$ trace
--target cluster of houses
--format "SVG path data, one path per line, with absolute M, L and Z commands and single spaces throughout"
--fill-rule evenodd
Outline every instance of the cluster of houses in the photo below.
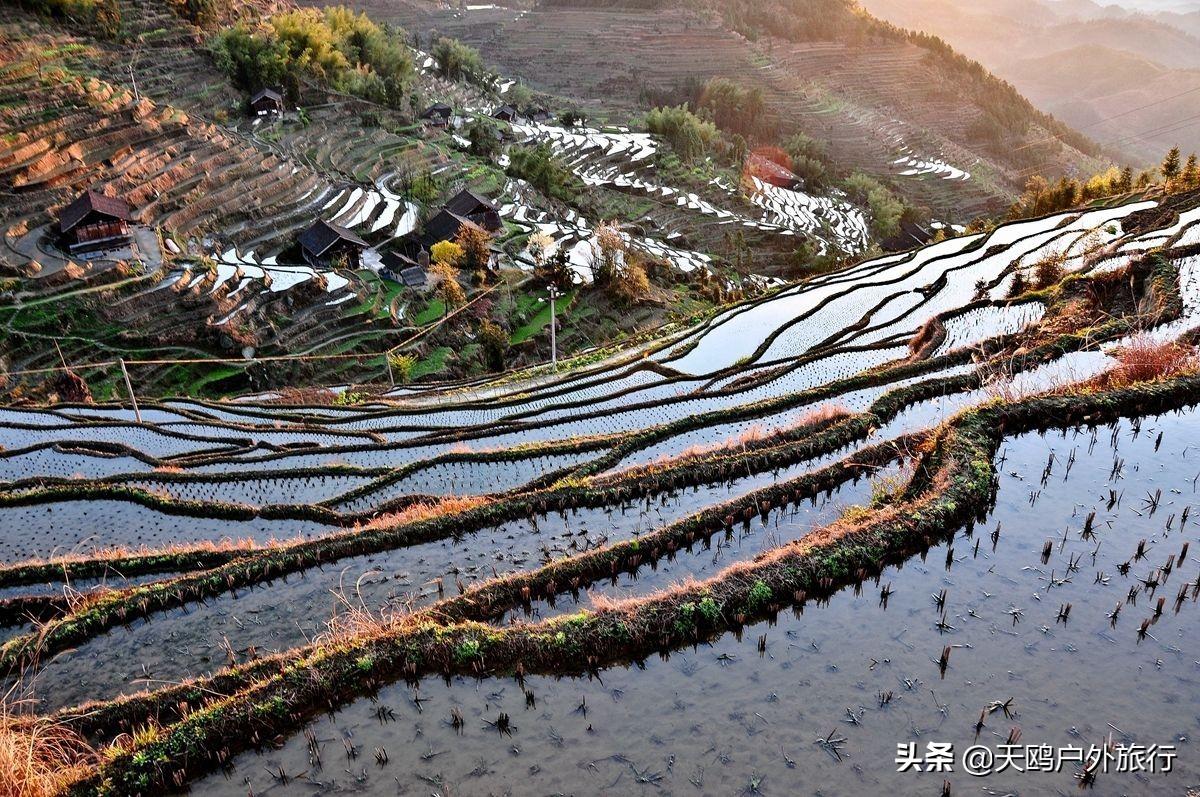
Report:
M 469 190 L 463 190 L 449 200 L 420 228 L 394 241 L 381 258 L 381 275 L 409 286 L 425 286 L 432 246 L 442 241 L 454 240 L 465 226 L 477 228 L 491 237 L 504 228 L 498 209 L 491 200 Z M 128 245 L 131 233 L 132 209 L 127 200 L 90 189 L 81 194 L 60 212 L 58 227 L 62 249 L 72 254 L 113 249 Z M 363 263 L 363 253 L 371 246 L 352 230 L 325 219 L 317 219 L 296 238 L 300 254 L 305 263 L 315 268 L 360 268 Z M 264 87 L 250 97 L 247 105 L 250 115 L 260 118 L 279 118 L 285 111 L 284 91 L 278 87 Z M 449 104 L 438 102 L 428 107 L 419 117 L 429 128 L 456 129 L 467 122 Z M 503 104 L 490 115 L 500 121 L 512 123 L 546 122 L 553 118 L 546 108 L 528 108 L 523 112 L 512 105 Z
M 426 284 L 431 248 L 437 243 L 456 239 L 464 226 L 479 229 L 491 237 L 504 228 L 497 206 L 491 200 L 466 188 L 449 200 L 419 229 L 397 239 L 381 258 L 381 275 L 411 287 L 420 287 Z M 126 200 L 89 189 L 81 194 L 60 212 L 58 227 L 63 249 L 71 253 L 92 252 L 120 247 L 129 243 L 132 209 Z M 371 245 L 352 230 L 325 219 L 317 219 L 297 237 L 297 242 L 303 262 L 315 268 L 358 268 L 362 266 L 364 253 Z
M 430 249 L 439 242 L 454 240 L 465 225 L 474 227 L 492 236 L 504 227 L 498 209 L 492 201 L 470 190 L 462 190 L 447 202 L 419 229 L 399 238 L 380 259 L 382 276 L 412 287 L 425 286 L 430 258 Z M 351 230 L 323 219 L 318 219 L 299 236 L 298 241 L 304 262 L 316 268 L 331 268 L 336 267 L 357 268 L 362 265 L 362 254 L 370 245 Z
M 469 117 L 457 114 L 451 106 L 443 102 L 438 102 L 431 105 L 422 112 L 419 118 L 427 127 L 439 129 L 459 129 L 469 121 Z M 553 117 L 549 110 L 543 107 L 528 108 L 523 112 L 508 104 L 502 104 L 489 115 L 499 121 L 522 124 L 537 123 L 546 123 L 552 121 Z
M 476 228 L 491 236 L 504 228 L 497 206 L 489 199 L 469 190 L 462 190 L 442 206 L 422 227 L 397 240 L 391 250 L 381 257 L 382 276 L 410 286 L 424 286 L 432 246 L 442 241 L 454 240 L 465 226 Z

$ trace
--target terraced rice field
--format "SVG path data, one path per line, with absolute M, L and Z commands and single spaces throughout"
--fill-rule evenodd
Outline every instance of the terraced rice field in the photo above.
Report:
M 388 401 L 356 406 L 280 406 L 265 400 L 143 402 L 140 423 L 120 404 L 0 409 L 0 608 L 3 667 L 30 674 L 37 706 L 111 751 L 79 793 L 155 794 L 191 786 L 196 794 L 640 792 L 787 793 L 798 776 L 820 779 L 829 794 L 926 784 L 895 772 L 895 744 L 916 739 L 1001 744 L 1014 726 L 1032 743 L 1182 742 L 1196 719 L 1171 707 L 1194 699 L 1196 559 L 1195 494 L 1198 378 L 1186 369 L 1157 380 L 1094 381 L 1148 342 L 1192 341 L 1200 321 L 1200 292 L 1191 205 L 1151 200 L 1021 222 L 870 261 L 790 287 L 601 361 L 434 389 L 397 391 Z M 1009 299 L 1001 286 L 1048 254 L 1065 254 L 1073 272 L 1059 286 Z M 1200 777 L 1184 746 L 1173 775 L 1098 776 L 1100 794 L 1175 787 Z M 1071 789 L 1083 767 L 1025 778 L 1008 771 L 981 781 L 988 789 Z M 946 775 L 956 791 L 981 783 L 958 771 Z M 1152 252 L 1137 252 L 1137 241 L 1163 240 Z
M 354 5 L 416 31 L 451 35 L 475 45 L 500 72 L 561 96 L 573 97 L 598 115 L 615 107 L 640 108 L 646 92 L 671 92 L 718 75 L 763 92 L 765 105 L 784 134 L 800 130 L 825 141 L 834 160 L 876 173 L 896 175 L 904 191 L 917 203 L 960 218 L 1007 199 L 1024 183 L 1019 168 L 1005 162 L 1008 153 L 990 151 L 968 132 L 981 115 L 980 109 L 964 99 L 963 87 L 948 83 L 922 48 L 910 42 L 875 40 L 867 42 L 831 41 L 791 42 L 763 35 L 752 41 L 727 27 L 716 15 L 703 15 L 681 8 L 642 8 L 601 3 L 531 8 L 495 6 L 467 11 L 419 0 L 392 2 L 357 0 Z M 1044 170 L 1060 169 L 1079 154 L 1066 149 L 1045 155 Z

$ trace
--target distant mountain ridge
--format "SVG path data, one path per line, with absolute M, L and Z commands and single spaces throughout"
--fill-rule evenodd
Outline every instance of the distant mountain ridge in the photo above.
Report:
M 720 75 L 761 93 L 783 136 L 800 131 L 826 142 L 831 156 L 841 166 L 897 176 L 898 187 L 919 202 L 968 214 L 1005 205 L 1033 171 L 1051 175 L 1087 173 L 1107 162 L 1097 144 L 1027 101 L 1015 88 L 934 36 L 904 30 L 870 15 L 850 0 L 550 0 L 506 8 L 453 8 L 424 0 L 352 0 L 351 5 L 396 22 L 419 36 L 452 35 L 476 46 L 501 73 L 517 76 L 534 87 L 600 107 L 644 108 L 652 104 L 678 104 L 694 96 L 696 85 Z M 971 175 L 968 182 L 900 175 L 925 171 L 906 165 L 908 158 L 924 164 L 947 164 Z
M 1200 147 L 1200 126 L 1187 123 L 1200 112 L 1200 80 L 1200 12 L 1143 14 L 1116 5 L 1102 6 L 1090 0 L 982 0 L 968 5 L 947 0 L 862 0 L 870 11 L 899 25 L 922 29 L 941 36 L 1009 81 L 1039 105 L 1132 160 L 1154 162 L 1173 144 L 1189 149 Z

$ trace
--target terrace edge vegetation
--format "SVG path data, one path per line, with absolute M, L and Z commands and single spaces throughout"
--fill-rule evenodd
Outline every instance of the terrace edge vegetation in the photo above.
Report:
M 171 794 L 393 682 L 461 678 L 585 677 L 699 645 L 856 586 L 962 532 L 971 538 L 998 495 L 997 453 L 1006 439 L 1035 430 L 1080 429 L 1200 406 L 1199 326 L 1151 343 L 1141 336 L 1197 319 L 1179 264 L 1200 256 L 1199 227 L 1200 167 L 1177 148 L 1139 175 L 935 39 L 878 23 L 840 0 L 694 3 L 704 16 L 752 42 L 837 38 L 924 48 L 933 67 L 969 77 L 969 95 L 997 112 L 983 116 L 990 148 L 1002 151 L 1048 133 L 1090 179 L 1032 177 L 967 225 L 912 204 L 897 179 L 839 167 L 802 131 L 781 131 L 759 91 L 716 77 L 679 104 L 672 88 L 634 121 L 595 117 L 595 106 L 502 81 L 473 47 L 444 36 L 429 43 L 345 7 L 318 10 L 265 1 L 238 8 L 212 0 L 25 0 L 0 9 L 0 24 L 34 29 L 29 43 L 0 40 L 0 73 L 7 77 L 0 124 L 17 123 L 0 152 L 0 169 L 21 207 L 7 211 L 0 298 L 0 374 L 9 393 L 4 429 L 35 435 L 47 421 L 73 427 L 60 438 L 0 452 L 2 460 L 44 453 L 133 460 L 145 469 L 100 476 L 36 474 L 0 482 L 0 511 L 110 501 L 181 520 L 314 522 L 327 531 L 313 538 L 110 547 L 0 563 L 1 666 L 13 688 L 0 703 L 0 777 L 21 783 L 20 797 Z M 488 529 L 591 509 L 639 507 L 683 493 L 762 477 L 764 484 L 626 538 L 469 583 L 420 607 L 337 610 L 320 636 L 292 649 L 230 657 L 205 675 L 45 713 L 14 697 L 59 655 L 152 618 L 359 558 L 428 543 L 459 542 Z M 930 315 L 917 329 L 856 342 L 896 294 L 799 352 L 767 360 L 776 345 L 841 294 L 762 332 L 742 359 L 693 373 L 678 364 L 725 322 L 883 256 L 882 243 L 901 262 L 959 235 L 980 238 L 939 256 L 969 264 L 1011 256 L 994 278 L 971 285 L 970 300 Z M 773 173 L 865 221 L 870 251 L 834 251 L 831 226 L 809 236 L 762 227 L 656 238 L 637 191 L 585 183 L 594 175 L 547 140 L 514 138 L 513 130 L 541 125 L 616 144 L 602 159 L 624 179 L 634 141 L 653 141 L 652 168 L 680 186 L 682 225 L 718 199 L 753 214 L 748 185 L 766 193 Z M 900 463 L 902 475 L 838 518 L 697 581 L 540 620 L 503 623 L 511 612 L 570 599 L 777 517 Z M 283 194 L 341 171 L 333 199 L 359 226 L 292 212 L 280 256 L 305 271 L 299 284 L 273 291 L 289 266 L 250 258 L 244 237 L 226 263 L 218 219 L 250 236 L 264 208 L 199 222 L 193 211 L 236 205 L 240 180 Z M 198 188 L 210 177 L 194 175 L 189 199 L 156 216 L 175 185 L 133 201 L 72 183 L 137 159 L 140 136 L 173 142 L 152 167 L 160 177 L 206 151 L 234 177 L 213 206 Z M 199 53 L 201 93 L 245 109 L 253 121 L 201 116 L 196 95 L 177 108 L 139 89 L 123 47 Z M 528 480 L 467 495 L 392 489 L 438 467 L 477 467 L 567 457 Z M 247 502 L 173 494 L 169 488 L 233 483 L 254 479 L 363 479 L 321 501 Z M 615 432 L 536 438 L 551 406 L 575 424 L 668 407 L 681 411 L 699 395 L 718 405 Z M 1113 364 L 1096 375 L 1020 396 L 1002 386 L 1070 355 L 1104 350 Z M 946 350 L 949 324 L 973 311 L 1036 308 L 1032 322 Z M 373 137 L 366 171 L 304 148 L 324 125 Z M 771 395 L 783 376 L 825 362 L 831 352 L 879 357 L 882 364 Z M 906 408 L 971 393 L 976 401 L 925 428 L 878 437 Z M 791 423 L 651 458 L 656 445 L 789 412 Z M 590 279 L 579 283 L 565 244 L 538 230 L 589 217 Z M 989 234 L 1038 219 L 1056 223 L 1028 256 L 988 246 Z M 82 267 L 69 255 L 112 243 L 136 253 L 159 249 L 155 266 L 133 257 Z M 541 293 L 559 289 L 564 361 L 550 368 L 544 333 L 554 321 Z M 1146 208 L 1079 235 L 1072 225 L 1086 213 L 1141 202 Z M 102 158 L 53 128 L 61 110 L 105 143 Z M 430 420 L 440 410 L 521 410 L 471 425 Z M 32 242 L 40 256 L 66 254 L 59 270 L 9 265 Z M 657 393 L 633 379 L 594 408 L 591 387 L 652 373 Z M 138 449 L 138 432 L 180 443 L 183 454 L 157 455 Z M 608 8 L 602 1 L 548 0 L 538 10 Z M 384 451 L 388 465 L 348 464 L 337 456 Z M 416 158 L 397 183 L 383 151 Z M 359 232 L 410 207 L 423 209 L 403 235 L 395 219 Z M 928 298 L 962 275 L 951 271 L 915 292 Z M 834 402 L 866 389 L 879 391 L 854 410 Z M 224 312 L 246 314 L 238 331 L 210 322 Z M 173 415 L 201 429 L 175 430 L 155 415 Z M 494 447 L 489 438 L 528 434 L 531 440 Z M 614 6 L 659 9 L 661 0 L 631 0 Z M 311 452 L 327 461 L 295 467 L 289 460 Z M 929 669 L 945 677 L 950 648 Z M 128 442 L 87 438 L 127 432 Z

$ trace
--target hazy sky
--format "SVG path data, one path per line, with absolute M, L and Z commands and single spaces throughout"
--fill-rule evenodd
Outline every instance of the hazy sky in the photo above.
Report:
M 1189 11 L 1200 10 L 1200 0 L 1097 0 L 1102 5 L 1116 5 L 1133 10 L 1148 11 Z

